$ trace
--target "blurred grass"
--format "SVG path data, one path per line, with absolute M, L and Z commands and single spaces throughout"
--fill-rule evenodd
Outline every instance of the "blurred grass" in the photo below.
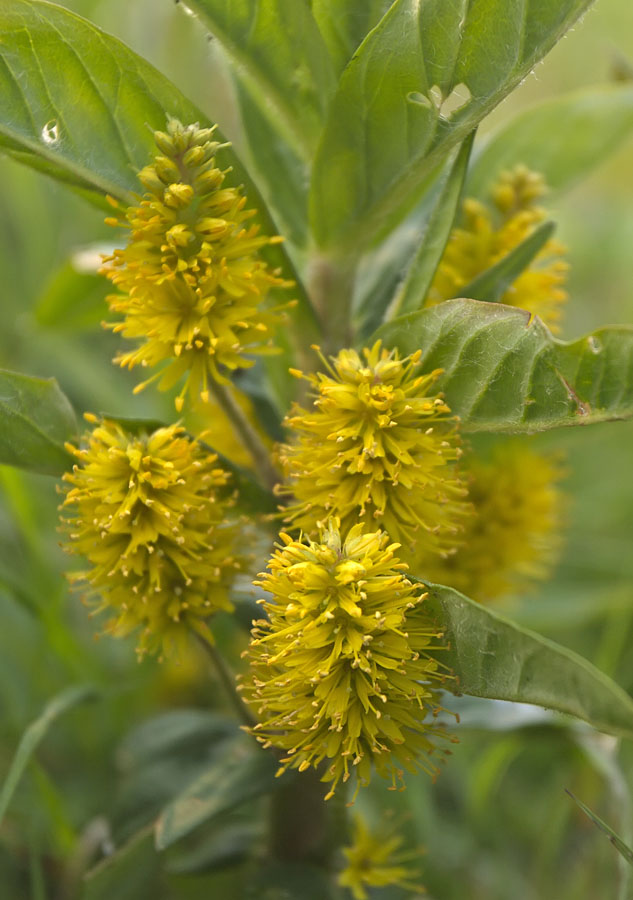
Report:
M 102 699 L 67 714 L 48 734 L 20 786 L 0 835 L 0 885 L 7 900 L 45 897 L 44 880 L 57 884 L 59 860 L 71 857 L 88 844 L 97 823 L 116 817 L 116 747 L 127 730 L 165 705 L 213 701 L 215 689 L 201 685 L 197 672 L 160 670 L 152 661 L 138 667 L 130 642 L 94 641 L 95 626 L 61 577 L 67 563 L 57 545 L 55 484 L 47 479 L 0 468 L 0 771 L 5 772 L 24 728 L 53 695 L 71 683 L 89 680 L 102 690 Z M 617 897 L 622 889 L 617 853 L 564 794 L 567 787 L 618 829 L 623 807 L 607 777 L 583 747 L 575 727 L 532 726 L 516 731 L 461 731 L 461 743 L 436 786 L 412 777 L 405 794 L 390 794 L 379 784 L 359 799 L 359 807 L 379 818 L 385 805 L 400 817 L 413 845 L 423 842 L 429 850 L 422 864 L 430 896 L 440 900 L 583 900 Z M 106 410 L 134 416 L 171 417 L 170 402 L 152 391 L 132 398 L 133 379 L 110 364 L 118 342 L 102 330 L 39 324 L 33 310 L 53 277 L 71 253 L 94 242 L 113 240 L 100 212 L 62 188 L 3 158 L 0 162 L 0 267 L 3 283 L 3 326 L 0 330 L 0 366 L 57 378 L 78 410 Z M 507 609 L 524 623 L 581 652 L 633 692 L 633 658 L 629 652 L 633 634 L 633 480 L 630 469 L 633 421 L 542 435 L 537 443 L 567 452 L 569 505 L 566 546 L 553 580 Z M 607 323 L 633 322 L 633 177 L 631 141 L 582 184 L 556 202 L 554 213 L 572 263 L 566 338 Z M 212 47 L 197 22 L 168 0 L 73 0 L 64 4 L 122 38 L 166 73 L 239 143 L 239 133 L 224 86 L 216 82 Z M 529 102 L 609 78 L 618 53 L 633 61 L 630 0 L 602 0 L 489 120 L 483 133 Z M 229 872 L 214 879 L 161 877 L 154 898 L 233 897 Z M 618 748 L 593 737 L 598 752 L 615 767 Z M 633 751 L 625 746 L 620 755 L 625 778 L 631 782 Z

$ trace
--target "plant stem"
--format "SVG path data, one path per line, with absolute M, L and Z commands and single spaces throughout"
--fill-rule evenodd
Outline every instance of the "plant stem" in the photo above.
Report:
M 310 769 L 303 773 L 299 774 L 278 787 L 272 798 L 271 815 L 271 852 L 274 858 L 287 861 L 323 864 L 327 855 L 328 821 L 328 811 L 323 799 L 324 788 L 319 779 L 320 775 L 315 769 Z
M 323 327 L 323 352 L 327 355 L 333 354 L 351 343 L 352 335 L 351 310 L 356 267 L 356 261 L 352 259 L 340 260 L 328 257 L 315 257 L 311 262 L 309 282 L 309 291 L 312 302 L 318 313 Z
M 318 769 L 312 768 L 289 779 L 288 783 L 280 785 L 273 795 L 271 810 L 271 853 L 276 859 L 295 862 L 308 862 L 329 868 L 333 856 L 346 840 L 347 830 L 346 789 L 340 785 L 335 796 L 325 803 L 324 798 L 327 788 L 321 780 L 323 767 Z
M 223 686 L 226 694 L 230 702 L 242 723 L 250 728 L 258 723 L 248 707 L 244 702 L 238 692 L 236 686 L 236 680 L 235 676 L 222 656 L 215 646 L 206 641 L 202 636 L 198 635 L 198 639 L 208 655 Z
M 209 385 L 210 390 L 213 394 L 219 405 L 230 421 L 252 457 L 259 475 L 268 489 L 272 489 L 281 479 L 280 475 L 270 461 L 270 457 L 267 449 L 257 433 L 240 407 L 236 402 L 230 391 L 224 386 L 212 380 Z

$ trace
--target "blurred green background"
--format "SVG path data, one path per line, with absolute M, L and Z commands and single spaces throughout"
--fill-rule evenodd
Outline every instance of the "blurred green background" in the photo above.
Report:
M 218 705 L 218 692 L 197 658 L 190 668 L 159 667 L 152 659 L 138 666 L 131 643 L 93 639 L 95 626 L 62 579 L 66 561 L 57 544 L 55 483 L 0 467 L 0 772 L 5 772 L 23 731 L 49 698 L 69 684 L 94 683 L 101 697 L 72 711 L 53 726 L 28 769 L 0 833 L 0 886 L 6 900 L 49 897 L 45 882 L 56 886 L 60 898 L 71 889 L 56 868 L 60 859 L 103 851 L 127 813 L 121 801 L 121 754 L 116 751 L 124 735 L 154 713 L 169 706 Z M 407 793 L 393 796 L 377 785 L 359 799 L 358 809 L 380 818 L 386 805 L 414 843 L 427 846 L 422 865 L 429 894 L 437 900 L 585 900 L 628 896 L 617 852 L 563 792 L 570 789 L 625 835 L 631 829 L 629 792 L 633 784 L 633 751 L 581 727 L 516 710 L 511 718 L 494 704 L 465 704 L 461 741 L 437 785 L 410 778 Z M 97 246 L 113 240 L 102 213 L 56 184 L 6 159 L 0 159 L 0 270 L 3 288 L 0 367 L 43 376 L 55 375 L 77 410 L 171 418 L 171 403 L 150 391 L 132 398 L 132 379 L 110 364 L 118 342 L 100 328 L 106 285 L 96 286 L 90 275 L 77 293 L 68 291 L 70 267 L 89 270 Z M 553 580 L 507 608 L 512 617 L 588 657 L 629 691 L 633 691 L 633 481 L 631 461 L 633 421 L 540 435 L 536 445 L 564 450 L 568 457 L 566 546 Z M 563 337 L 572 338 L 605 323 L 633 323 L 633 142 L 632 138 L 581 185 L 556 200 L 552 210 L 571 265 L 570 296 Z M 183 6 L 166 0 L 75 0 L 63 4 L 120 37 L 164 72 L 240 145 L 240 134 L 224 84 L 217 79 L 213 44 Z M 630 0 L 598 0 L 593 10 L 482 126 L 480 137 L 530 102 L 611 79 L 633 64 L 633 24 Z M 232 896 L 230 886 L 203 873 L 161 876 L 160 887 L 130 881 L 131 900 Z

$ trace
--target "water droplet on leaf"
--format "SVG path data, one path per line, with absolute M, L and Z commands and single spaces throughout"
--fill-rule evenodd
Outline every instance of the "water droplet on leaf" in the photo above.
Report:
M 50 145 L 58 142 L 59 138 L 59 126 L 56 119 L 52 119 L 45 124 L 42 129 L 41 134 L 43 142 Z

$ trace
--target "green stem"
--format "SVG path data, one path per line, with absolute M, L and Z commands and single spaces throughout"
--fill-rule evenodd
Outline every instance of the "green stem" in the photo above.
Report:
M 298 862 L 308 862 L 329 869 L 334 855 L 346 841 L 347 829 L 346 789 L 340 785 L 334 797 L 326 803 L 324 796 L 328 788 L 321 780 L 324 768 L 312 768 L 288 780 L 287 784 L 280 785 L 273 795 L 271 803 L 271 852 L 274 858 L 285 861 Z
M 330 355 L 351 344 L 352 338 L 351 307 L 356 269 L 356 261 L 352 259 L 341 260 L 328 257 L 314 257 L 311 262 L 309 282 L 309 295 L 322 323 L 324 337 L 322 350 L 326 355 Z
M 237 691 L 235 675 L 215 646 L 206 641 L 202 636 L 198 635 L 198 639 L 209 657 L 228 698 L 241 722 L 250 728 L 256 725 L 257 721 Z
M 267 488 L 272 489 L 281 479 L 280 475 L 272 464 L 266 447 L 227 387 L 211 379 L 209 387 L 219 405 L 230 421 L 249 452 L 255 464 L 257 471 Z

